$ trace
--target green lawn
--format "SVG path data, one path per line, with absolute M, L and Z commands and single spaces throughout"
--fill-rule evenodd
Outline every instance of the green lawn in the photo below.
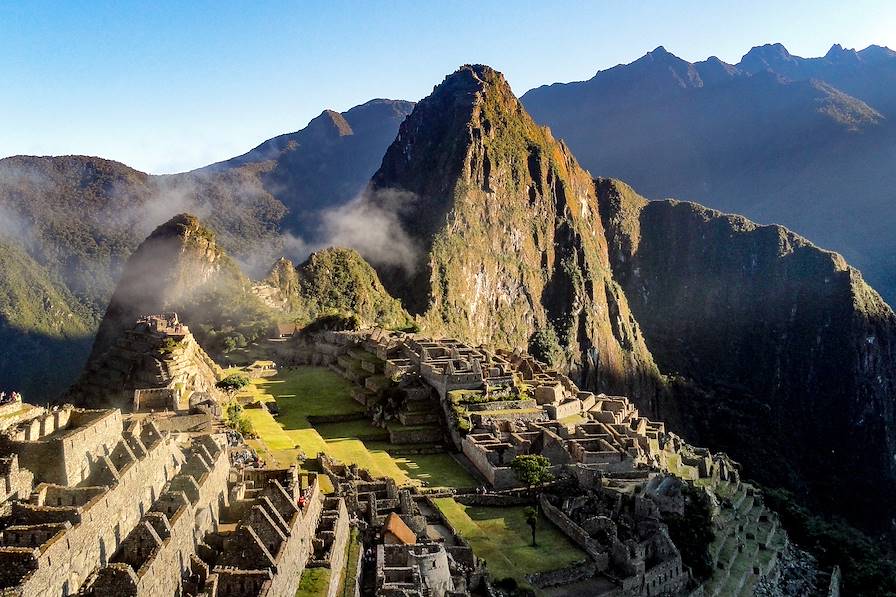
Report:
M 281 465 L 293 464 L 301 451 L 311 459 L 321 451 L 346 463 L 354 463 L 369 470 L 374 476 L 391 476 L 400 484 L 425 481 L 432 486 L 473 486 L 477 482 L 449 455 L 391 456 L 388 451 L 387 431 L 373 426 L 367 419 L 311 425 L 308 416 L 337 415 L 364 412 L 364 407 L 351 398 L 352 384 L 329 369 L 309 367 L 282 370 L 274 377 L 252 380 L 252 384 L 239 393 L 237 398 L 243 402 L 262 401 L 275 401 L 281 413 L 276 419 L 263 409 L 247 409 L 243 411 L 251 421 L 260 439 L 254 447 L 265 458 L 271 458 Z
M 317 568 L 305 568 L 302 574 L 300 584 L 296 592 L 295 597 L 323 597 L 327 596 L 331 573 L 330 568 L 315 567 Z
M 563 533 L 542 515 L 536 528 L 537 547 L 531 547 L 531 533 L 523 514 L 525 507 L 486 507 L 466 506 L 458 503 L 452 498 L 439 498 L 434 500 L 436 504 L 457 530 L 470 544 L 477 556 L 485 560 L 494 580 L 513 576 L 520 584 L 527 584 L 524 576 L 531 573 L 558 569 L 577 561 L 585 560 L 587 555 L 571 542 Z

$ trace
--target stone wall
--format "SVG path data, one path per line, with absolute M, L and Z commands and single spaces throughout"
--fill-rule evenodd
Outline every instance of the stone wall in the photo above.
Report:
M 443 438 L 443 432 L 441 426 L 423 426 L 419 427 L 401 427 L 389 428 L 389 442 L 393 444 L 424 444 L 441 442 Z
M 580 547 L 595 561 L 598 571 L 603 571 L 607 569 L 609 562 L 607 553 L 603 551 L 597 542 L 559 509 L 553 506 L 543 494 L 540 498 L 540 504 L 542 511 L 546 517 L 559 528 L 575 543 Z
M 0 436 L 0 452 L 18 455 L 19 467 L 30 470 L 35 475 L 35 481 L 65 485 L 74 485 L 86 479 L 97 457 L 110 451 L 121 438 L 123 428 L 120 411 L 114 410 L 82 410 L 66 408 L 55 411 L 49 411 L 16 429 L 9 430 Z
M 459 494 L 454 496 L 455 501 L 461 504 L 469 506 L 504 507 L 527 505 L 533 505 L 535 501 L 533 496 L 524 494 L 497 494 L 493 493 L 479 494 L 473 493 L 471 494 Z
M 581 560 L 583 561 L 574 562 L 566 567 L 554 570 L 530 574 L 527 578 L 531 584 L 538 588 L 542 588 L 570 584 L 590 578 L 596 573 L 596 567 L 594 562 L 589 560 Z
M 196 440 L 195 451 L 182 468 L 182 472 L 174 478 L 165 492 L 142 519 L 153 531 L 146 530 L 152 542 L 152 549 L 148 554 L 140 553 L 134 535 L 140 527 L 127 538 L 113 558 L 118 565 L 126 564 L 134 571 L 136 580 L 131 592 L 124 592 L 120 584 L 121 572 L 118 566 L 113 570 L 108 567 L 100 568 L 88 584 L 86 594 L 97 597 L 112 595 L 150 597 L 181 594 L 181 578 L 189 571 L 191 557 L 195 552 L 195 539 L 217 529 L 220 513 L 227 491 L 229 464 L 224 438 L 213 439 L 211 435 Z M 198 491 L 191 500 L 183 493 L 172 489 L 183 476 L 188 476 L 195 481 Z M 175 500 L 172 491 L 179 499 Z
M 476 468 L 495 489 L 504 489 L 512 487 L 518 484 L 516 479 L 512 471 L 509 467 L 495 467 L 488 461 L 488 457 L 486 453 L 472 442 L 465 438 L 461 442 L 463 452 Z
M 12 519 L 21 524 L 38 524 L 68 520 L 72 527 L 51 541 L 24 553 L 18 548 L 5 546 L 0 548 L 0 584 L 8 586 L 17 584 L 20 580 L 13 569 L 16 561 L 24 557 L 34 559 L 33 569 L 21 582 L 20 597 L 40 597 L 48 595 L 70 595 L 76 593 L 98 562 L 105 565 L 128 534 L 136 525 L 161 492 L 166 480 L 177 471 L 182 454 L 172 438 L 165 437 L 146 449 L 146 453 L 118 474 L 114 484 L 82 506 L 59 507 L 41 504 L 13 503 Z
M 340 498 L 339 500 L 338 517 L 335 532 L 335 537 L 331 549 L 329 567 L 331 571 L 327 597 L 337 597 L 342 579 L 344 575 L 343 570 L 346 565 L 346 548 L 350 535 L 349 517 L 344 500 Z
M 253 569 L 246 568 L 248 561 L 242 552 L 249 553 L 250 544 L 236 544 L 243 539 L 235 534 L 222 557 L 222 564 L 214 568 L 218 579 L 218 590 L 220 595 L 240 595 L 249 594 L 269 597 L 292 596 L 297 591 L 301 576 L 312 550 L 312 541 L 323 507 L 323 496 L 319 481 L 315 478 L 306 495 L 306 506 L 302 509 L 295 508 L 290 520 L 283 521 L 288 529 L 275 554 L 265 552 L 269 563 L 265 565 L 260 561 L 253 561 Z M 243 520 L 235 533 L 243 532 L 257 537 L 247 520 L 256 510 L 255 506 Z M 248 579 L 258 580 L 258 591 L 246 592 L 243 584 Z M 280 490 L 276 481 L 270 481 L 264 495 L 279 499 L 276 494 L 272 494 L 271 485 L 276 484 L 275 492 Z M 282 493 L 281 498 L 289 499 L 291 504 L 293 497 Z

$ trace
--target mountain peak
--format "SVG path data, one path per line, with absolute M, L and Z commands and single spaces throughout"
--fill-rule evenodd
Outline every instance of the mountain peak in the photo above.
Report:
M 858 52 L 854 49 L 845 49 L 840 43 L 834 43 L 824 57 L 825 59 L 833 61 L 841 61 L 846 60 L 855 61 L 859 61 L 860 59 Z
M 174 216 L 166 222 L 157 227 L 149 236 L 146 240 L 166 239 L 176 237 L 184 239 L 191 237 L 201 237 L 213 244 L 215 239 L 215 233 L 208 228 L 194 215 L 187 213 L 181 213 Z
M 896 59 L 896 51 L 893 50 L 886 46 L 874 45 L 870 45 L 857 53 L 863 62 L 867 64 L 881 64 Z
M 306 129 L 311 136 L 324 138 L 341 137 L 352 135 L 353 131 L 351 126 L 342 114 L 330 109 L 325 109 L 319 116 L 311 120 Z
M 459 67 L 456 71 L 445 77 L 443 81 L 433 89 L 433 96 L 453 94 L 460 101 L 469 94 L 473 94 L 491 89 L 498 90 L 502 92 L 512 93 L 508 84 L 502 73 L 489 66 L 480 64 L 467 64 Z
M 753 73 L 765 70 L 773 70 L 783 64 L 796 62 L 798 58 L 794 56 L 780 43 L 772 43 L 753 47 L 743 56 L 737 67 L 749 73 Z

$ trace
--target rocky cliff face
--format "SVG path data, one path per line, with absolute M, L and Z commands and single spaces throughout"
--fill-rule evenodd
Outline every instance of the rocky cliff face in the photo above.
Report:
M 471 342 L 523 348 L 537 329 L 555 328 L 574 375 L 590 388 L 653 395 L 658 373 L 621 288 L 613 279 L 592 181 L 563 144 L 554 140 L 549 131 L 536 125 L 514 96 L 502 75 L 486 66 L 463 66 L 434 89 L 405 120 L 372 180 L 366 200 L 374 203 L 398 196 L 403 198 L 396 214 L 403 229 L 419 251 L 413 272 L 376 264 L 388 289 L 413 313 L 420 314 L 427 331 L 457 336 Z
M 678 376 L 673 393 L 658 403 L 657 414 L 682 422 L 690 439 L 728 452 L 748 467 L 748 474 L 764 482 L 794 488 L 812 502 L 865 523 L 882 520 L 892 509 L 888 497 L 896 487 L 896 405 L 893 400 L 896 375 L 896 317 L 888 306 L 838 254 L 820 249 L 780 226 L 759 226 L 739 216 L 725 215 L 695 204 L 672 201 L 648 202 L 623 183 L 603 178 L 595 182 L 615 277 L 623 287 L 661 371 Z
M 680 59 L 660 47 L 634 62 L 600 71 L 590 80 L 539 87 L 524 94 L 521 101 L 537 122 L 550 126 L 554 134 L 568 144 L 582 164 L 594 174 L 627 180 L 649 198 L 680 197 L 725 211 L 742 214 L 760 223 L 778 223 L 844 255 L 889 302 L 896 300 L 896 243 L 891 232 L 896 221 L 896 212 L 892 208 L 896 178 L 890 165 L 896 160 L 896 52 L 873 45 L 859 52 L 835 46 L 823 57 L 807 59 L 791 55 L 780 43 L 752 49 L 738 65 L 727 64 L 714 57 L 693 64 Z

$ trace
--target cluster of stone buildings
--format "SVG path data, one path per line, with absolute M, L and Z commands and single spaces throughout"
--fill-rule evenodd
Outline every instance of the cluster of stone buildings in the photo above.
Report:
M 318 528 L 326 504 L 314 474 L 298 473 L 296 469 L 261 469 L 232 467 L 224 434 L 170 433 L 160 430 L 151 417 L 123 414 L 118 409 L 84 409 L 67 406 L 47 410 L 34 407 L 0 433 L 0 473 L 4 487 L 0 497 L 0 594 L 11 597 L 62 595 L 117 596 L 277 596 L 295 594 L 304 564 L 316 555 L 315 537 L 327 534 Z
M 376 356 L 370 374 L 379 373 L 403 387 L 415 387 L 422 383 L 441 409 L 453 442 L 492 489 L 507 490 L 520 485 L 510 466 L 516 456 L 536 454 L 548 459 L 555 477 L 574 476 L 580 489 L 576 502 L 542 498 L 541 511 L 589 555 L 589 562 L 532 579 L 541 587 L 588 581 L 590 589 L 601 595 L 666 595 L 705 591 L 709 596 L 750 589 L 758 580 L 775 573 L 775 563 L 786 545 L 786 536 L 775 532 L 778 518 L 763 506 L 758 492 L 740 481 L 737 467 L 727 456 L 691 446 L 666 430 L 663 423 L 644 418 L 627 398 L 581 391 L 567 376 L 549 369 L 525 354 L 468 346 L 454 339 L 433 340 L 413 335 L 376 330 L 372 332 L 324 332 L 315 339 L 313 360 L 342 372 L 353 369 L 356 383 L 365 387 L 370 377 L 362 371 L 373 362 L 363 354 Z M 718 540 L 710 547 L 715 571 L 710 580 L 697 586 L 662 520 L 668 512 L 683 514 L 682 479 L 736 498 L 723 500 L 715 514 Z M 382 594 L 408 595 L 425 583 L 415 572 L 414 558 L 423 558 L 440 569 L 439 547 L 399 551 L 384 540 L 377 550 L 377 577 Z M 382 479 L 383 504 L 373 496 L 373 508 L 383 513 L 394 507 L 416 537 L 419 530 L 398 501 L 398 494 Z M 359 495 L 377 495 L 362 488 L 374 480 L 358 479 Z M 744 568 L 744 561 L 763 561 L 763 566 Z
M 343 465 L 321 454 L 319 458 L 323 469 L 335 488 L 335 494 L 344 497 L 352 516 L 358 520 L 366 555 L 355 573 L 367 579 L 366 593 L 386 597 L 464 597 L 484 587 L 484 569 L 468 543 L 457 533 L 428 496 L 397 487 L 393 479 L 384 477 L 374 478 L 369 472 L 354 465 Z M 366 565 L 363 575 L 360 570 Z
M 103 406 L 136 412 L 201 412 L 211 407 L 220 394 L 215 385 L 223 375 L 221 369 L 201 348 L 186 325 L 182 324 L 175 313 L 144 316 L 139 319 L 132 328 L 125 331 L 105 353 L 90 361 L 88 366 L 67 394 L 66 399 L 76 404 L 94 407 Z
M 351 593 L 398 597 L 457 597 L 480 594 L 488 588 L 488 569 L 424 491 L 397 486 L 394 480 L 318 455 L 320 475 L 295 468 L 258 468 L 234 456 L 247 448 L 207 424 L 194 425 L 195 417 L 214 423 L 220 411 L 214 386 L 222 373 L 173 314 L 144 317 L 83 375 L 71 395 L 98 397 L 120 408 L 32 407 L 15 398 L 0 402 L 0 596 L 84 595 L 89 596 L 279 597 L 296 595 L 304 570 L 328 569 L 328 597 L 353 584 Z M 370 332 L 323 332 L 295 360 L 329 366 L 357 384 L 356 399 L 374 409 L 383 388 L 398 388 L 403 397 L 388 432 L 393 443 L 452 442 L 461 459 L 491 490 L 455 498 L 459 500 L 520 500 L 511 466 L 518 455 L 544 455 L 556 477 L 574 480 L 575 491 L 542 495 L 540 510 L 587 555 L 586 561 L 530 577 L 531 585 L 560 592 L 568 584 L 599 596 L 747 594 L 759 578 L 771 578 L 787 541 L 773 515 L 727 457 L 690 446 L 642 415 L 627 398 L 580 391 L 570 379 L 523 354 L 471 347 L 452 339 L 435 340 L 378 330 Z M 714 572 L 710 580 L 697 586 L 663 520 L 685 513 L 684 479 L 712 494 L 717 538 L 709 548 Z M 323 481 L 334 489 L 325 495 Z

